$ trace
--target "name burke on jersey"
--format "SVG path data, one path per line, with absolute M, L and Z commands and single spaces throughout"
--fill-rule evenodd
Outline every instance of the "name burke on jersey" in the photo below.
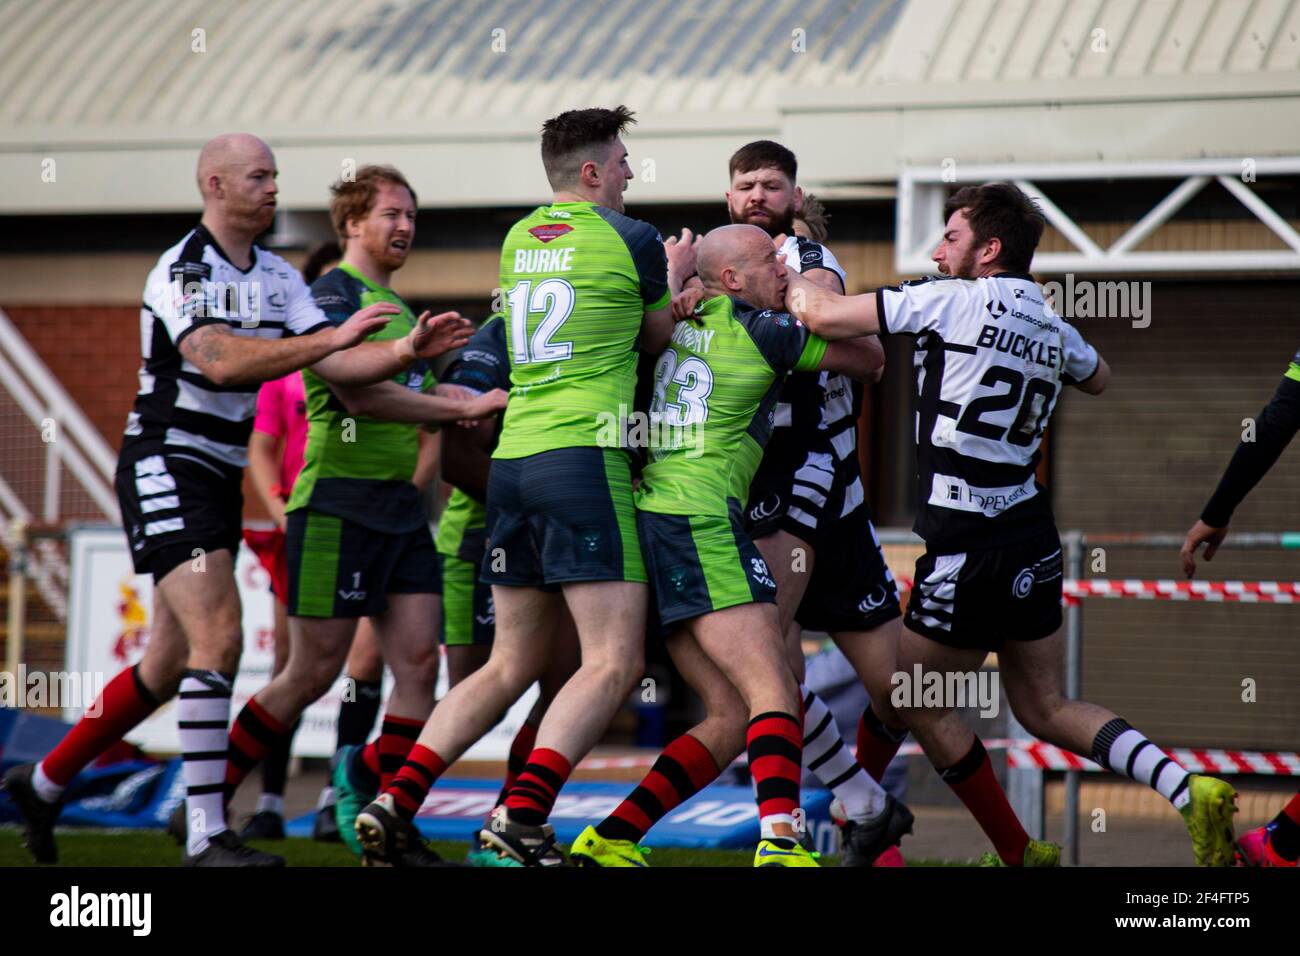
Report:
M 571 247 L 555 249 L 546 248 L 538 249 L 515 249 L 513 272 L 518 273 L 545 273 L 561 271 L 571 271 L 573 267 L 573 255 L 576 250 Z

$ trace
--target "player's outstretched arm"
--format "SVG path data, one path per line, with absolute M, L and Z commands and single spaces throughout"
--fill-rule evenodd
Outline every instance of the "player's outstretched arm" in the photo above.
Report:
M 1184 574 L 1190 578 L 1195 574 L 1195 553 L 1201 543 L 1206 543 L 1205 560 L 1210 560 L 1226 536 L 1228 525 L 1236 508 L 1270 469 L 1300 429 L 1300 355 L 1256 419 L 1254 441 L 1240 441 L 1215 491 L 1203 510 L 1201 517 L 1188 532 L 1180 553 Z
M 874 383 L 880 379 L 885 363 L 885 353 L 877 336 L 865 336 L 861 337 L 830 342 L 818 369 L 841 373 L 862 382 Z
M 272 340 L 236 336 L 228 326 L 218 323 L 202 325 L 181 340 L 179 347 L 180 353 L 214 383 L 220 385 L 244 385 L 272 380 L 315 363 L 340 350 L 349 348 L 385 326 L 398 309 L 390 303 L 377 303 L 355 313 L 343 324 L 308 335 Z
M 442 313 L 434 317 L 427 311 L 421 314 L 412 330 L 403 338 L 380 342 L 365 342 L 345 351 L 335 353 L 312 365 L 312 371 L 333 385 L 360 386 L 383 382 L 420 358 L 432 358 L 465 345 L 474 332 L 473 324 L 455 312 Z
M 499 389 L 470 398 L 454 397 L 446 395 L 421 393 L 389 381 L 361 387 L 331 385 L 333 391 L 351 414 L 387 421 L 413 423 L 450 422 L 486 418 L 505 408 L 508 392 Z
M 875 294 L 870 293 L 844 297 L 823 288 L 797 273 L 790 272 L 788 276 L 787 297 L 787 308 L 815 334 L 827 340 L 837 340 L 877 334 L 880 330 Z

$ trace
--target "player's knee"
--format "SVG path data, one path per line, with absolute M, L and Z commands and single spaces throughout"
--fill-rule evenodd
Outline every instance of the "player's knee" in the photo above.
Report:
M 593 679 L 600 681 L 602 686 L 609 688 L 612 693 L 616 691 L 620 694 L 629 693 L 644 673 L 644 654 L 626 655 L 628 656 L 610 655 L 592 661 Z
M 1049 737 L 1055 722 L 1055 716 L 1059 711 L 1059 701 L 1051 698 L 1018 698 L 1008 695 L 1010 706 L 1018 722 L 1029 732 L 1035 736 L 1043 738 Z
M 440 657 L 437 646 L 431 645 L 426 648 L 417 649 L 403 655 L 398 667 L 394 668 L 394 672 L 402 674 L 404 683 L 432 688 L 437 680 Z

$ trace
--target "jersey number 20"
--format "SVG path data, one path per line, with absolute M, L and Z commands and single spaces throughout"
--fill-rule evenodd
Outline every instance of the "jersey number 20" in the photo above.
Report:
M 563 279 L 547 278 L 533 286 L 533 280 L 521 280 L 510 292 L 508 298 L 513 359 L 516 364 L 547 361 L 560 361 L 572 358 L 573 342 L 553 342 L 552 338 L 572 313 L 576 298 L 573 286 Z M 527 330 L 529 313 L 545 313 L 529 340 Z
M 1030 377 L 1026 386 L 1025 376 L 1018 371 L 1000 366 L 993 366 L 987 370 L 980 384 L 991 388 L 1003 383 L 1009 386 L 1008 391 L 974 400 L 968 404 L 957 425 L 958 431 L 995 441 L 1005 438 L 1012 445 L 1029 446 L 1041 431 L 1057 391 L 1056 383 Z M 1002 411 L 1020 405 L 1010 429 L 982 420 L 982 414 Z

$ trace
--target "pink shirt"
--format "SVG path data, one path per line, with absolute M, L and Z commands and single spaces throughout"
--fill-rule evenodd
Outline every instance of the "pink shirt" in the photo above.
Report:
M 280 468 L 281 495 L 286 499 L 304 464 L 304 454 L 308 431 L 304 383 L 300 372 L 293 372 L 285 377 L 264 383 L 258 393 L 254 430 L 284 441 L 284 450 Z

